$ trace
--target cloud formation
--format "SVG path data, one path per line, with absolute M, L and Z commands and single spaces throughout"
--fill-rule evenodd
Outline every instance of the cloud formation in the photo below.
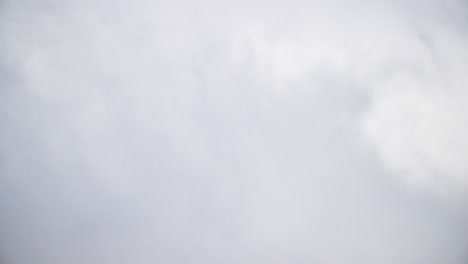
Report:
M 467 76 L 468 66 L 466 4 L 462 1 L 291 1 L 257 1 L 224 3 L 185 1 L 171 3 L 148 1 L 22 1 L 2 1 L 0 16 L 0 248 L 1 263 L 409 263 L 466 263 L 468 245 L 467 234 L 468 146 Z

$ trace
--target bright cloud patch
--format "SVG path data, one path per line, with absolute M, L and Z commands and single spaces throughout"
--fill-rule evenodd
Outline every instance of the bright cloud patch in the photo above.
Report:
M 424 57 L 415 57 L 416 61 L 405 69 L 392 73 L 375 87 L 372 104 L 370 111 L 366 116 L 365 125 L 365 132 L 375 144 L 384 161 L 393 172 L 415 187 L 423 187 L 445 195 L 453 194 L 457 195 L 468 192 L 468 140 L 465 135 L 468 130 L 468 108 L 466 102 L 468 98 L 467 79 L 466 74 L 468 67 L 468 52 L 465 48 L 468 44 L 466 37 L 452 32 L 434 33 L 431 46 L 427 48 L 431 55 L 429 61 Z

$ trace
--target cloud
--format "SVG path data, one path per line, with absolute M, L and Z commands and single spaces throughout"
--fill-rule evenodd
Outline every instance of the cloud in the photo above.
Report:
M 465 102 L 468 98 L 467 81 L 464 73 L 468 68 L 468 54 L 466 50 L 467 40 L 466 35 L 451 28 L 442 27 L 428 30 L 427 36 L 419 40 L 421 47 L 427 51 L 422 54 L 416 54 L 411 57 L 413 61 L 389 74 L 376 84 L 373 93 L 372 105 L 365 118 L 365 132 L 375 144 L 387 166 L 412 186 L 418 188 L 425 188 L 442 195 L 466 195 L 468 180 L 468 169 L 466 160 L 468 156 L 467 147 L 468 143 L 464 135 L 468 128 L 468 121 L 467 108 Z
M 465 104 L 466 40 L 465 13 L 458 8 L 463 2 L 426 1 L 423 8 L 417 2 L 389 1 L 326 1 L 264 1 L 220 3 L 137 1 L 23 1 L 4 1 L 0 17 L 0 207 L 0 256 L 5 263 L 366 263 L 464 263 L 466 259 L 466 174 L 466 108 Z M 433 192 L 460 199 L 442 199 Z

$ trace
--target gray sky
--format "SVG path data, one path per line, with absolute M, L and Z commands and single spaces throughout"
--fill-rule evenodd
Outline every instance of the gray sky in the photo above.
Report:
M 5 0 L 0 2 L 0 262 L 5 264 L 206 263 L 429 264 L 464 264 L 468 259 L 468 48 L 468 6 L 466 1 L 365 1 L 259 1 L 177 1 Z

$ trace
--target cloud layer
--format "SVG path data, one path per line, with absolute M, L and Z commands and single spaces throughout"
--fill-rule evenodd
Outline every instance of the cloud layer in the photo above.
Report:
M 467 71 L 468 66 L 466 4 L 461 1 L 352 1 L 294 1 L 219 3 L 188 1 L 169 3 L 149 1 L 99 1 L 3 1 L 0 14 L 0 171 L 0 255 L 2 263 L 368 263 L 466 263 L 467 239 L 468 146 Z

